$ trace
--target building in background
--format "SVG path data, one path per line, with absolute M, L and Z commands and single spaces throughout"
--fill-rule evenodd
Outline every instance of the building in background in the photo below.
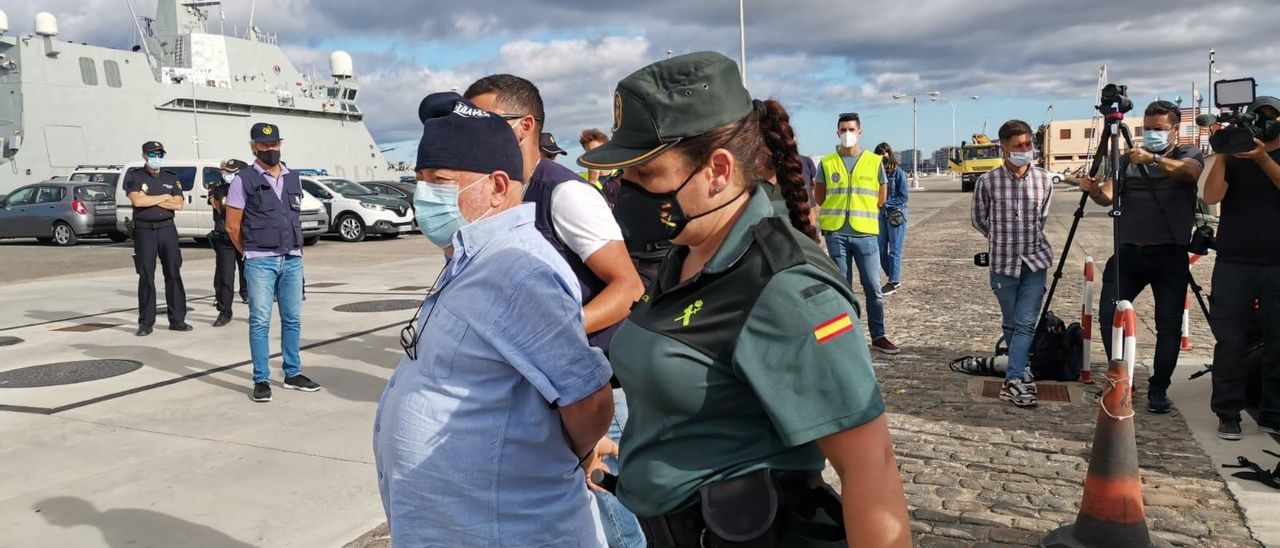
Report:
M 1102 136 L 1102 119 L 1098 117 L 1093 119 L 1057 120 L 1050 122 L 1046 133 L 1043 153 L 1046 163 L 1046 169 L 1055 172 L 1074 172 L 1088 166 Z M 1195 108 L 1183 108 L 1179 139 L 1180 144 L 1192 144 L 1207 151 L 1208 139 L 1208 130 L 1195 125 L 1194 120 L 1199 111 Z M 1136 146 L 1142 146 L 1142 112 L 1135 108 L 1123 122 L 1130 128 Z
M 952 147 L 948 146 L 939 149 L 934 152 L 932 156 L 932 164 L 940 169 L 949 169 L 949 158 L 951 154 Z

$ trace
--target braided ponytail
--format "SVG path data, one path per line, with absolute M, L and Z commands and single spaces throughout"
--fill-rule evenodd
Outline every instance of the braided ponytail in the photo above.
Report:
M 760 127 L 779 189 L 785 201 L 791 225 L 815 241 L 819 241 L 820 236 L 816 228 L 810 223 L 810 202 L 807 189 L 803 179 L 801 161 L 792 127 L 786 109 L 776 100 L 770 99 L 765 101 L 755 101 L 756 111 Z

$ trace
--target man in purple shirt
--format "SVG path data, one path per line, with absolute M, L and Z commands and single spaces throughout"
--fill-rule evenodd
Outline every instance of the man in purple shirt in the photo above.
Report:
M 226 202 L 226 227 L 234 245 L 245 258 L 245 274 L 249 287 L 249 317 L 250 347 L 253 364 L 253 402 L 271 401 L 270 375 L 268 366 L 271 305 L 278 300 L 281 319 L 281 341 L 285 388 L 313 393 L 321 386 L 301 374 L 300 353 L 301 302 L 303 294 L 302 235 L 299 215 L 303 193 L 298 175 L 287 168 L 280 160 L 281 140 L 279 128 L 269 123 L 257 123 L 251 129 L 251 148 L 256 160 L 248 169 L 242 169 L 231 183 Z

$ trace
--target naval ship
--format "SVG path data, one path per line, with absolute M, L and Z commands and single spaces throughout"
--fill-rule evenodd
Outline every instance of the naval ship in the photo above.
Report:
M 11 35 L 6 15 L 0 10 L 0 195 L 9 193 L 18 186 L 68 174 L 79 166 L 118 165 L 141 158 L 140 145 L 149 139 L 164 142 L 169 158 L 218 160 L 249 157 L 249 127 L 262 120 L 278 125 L 284 138 L 284 158 L 292 167 L 313 169 L 359 181 L 391 177 L 391 171 L 365 125 L 356 101 L 359 90 L 351 57 L 341 50 L 331 53 L 329 78 L 314 78 L 298 71 L 279 46 L 276 37 L 251 25 L 240 37 L 208 32 L 209 9 L 221 5 L 221 1 L 159 0 L 153 17 L 133 17 L 139 44 L 128 51 L 58 40 L 58 22 L 49 12 L 36 14 L 33 34 Z

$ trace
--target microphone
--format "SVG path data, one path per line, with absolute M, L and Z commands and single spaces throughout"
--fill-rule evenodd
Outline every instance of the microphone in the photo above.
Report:
M 591 481 L 608 492 L 613 493 L 616 491 L 618 479 L 616 475 L 610 474 L 599 469 L 595 469 L 591 475 Z
M 1217 123 L 1218 123 L 1218 116 L 1211 114 L 1203 114 L 1195 117 L 1195 124 L 1200 127 L 1209 127 Z

